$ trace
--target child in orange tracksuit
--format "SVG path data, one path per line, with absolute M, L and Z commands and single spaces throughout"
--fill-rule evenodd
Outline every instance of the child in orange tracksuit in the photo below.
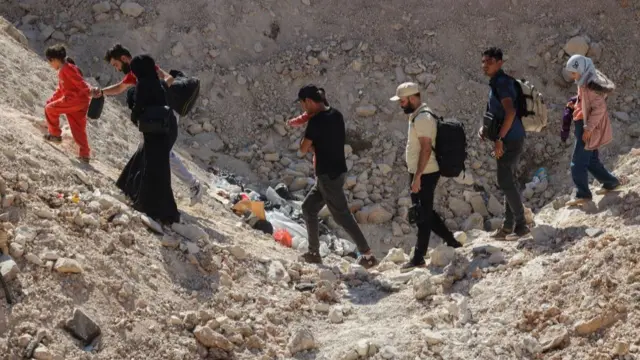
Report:
M 45 140 L 61 143 L 62 139 L 59 119 L 61 114 L 65 114 L 74 140 L 79 147 L 79 160 L 88 163 L 90 159 L 90 150 L 86 130 L 87 120 L 86 116 L 90 101 L 90 87 L 84 80 L 81 72 L 71 59 L 66 57 L 66 48 L 61 45 L 55 45 L 46 49 L 45 56 L 52 68 L 58 71 L 59 82 L 56 91 L 46 103 L 45 110 L 45 115 L 48 127 L 48 134 L 44 136 Z

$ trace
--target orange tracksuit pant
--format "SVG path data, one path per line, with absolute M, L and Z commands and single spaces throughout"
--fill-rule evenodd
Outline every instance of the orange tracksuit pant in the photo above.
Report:
M 87 119 L 86 115 L 88 110 L 89 103 L 89 99 L 70 99 L 64 97 L 50 102 L 45 107 L 45 115 L 48 126 L 49 133 L 54 136 L 61 136 L 60 121 L 59 122 L 60 115 L 65 114 L 67 118 L 71 132 L 75 142 L 79 147 L 79 153 L 80 157 L 90 157 L 90 150 L 86 130 Z

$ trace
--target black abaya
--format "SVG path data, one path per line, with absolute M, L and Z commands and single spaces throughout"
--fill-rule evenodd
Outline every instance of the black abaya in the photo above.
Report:
M 171 186 L 171 174 L 169 156 L 171 150 L 177 138 L 178 130 L 176 118 L 172 114 L 168 133 L 143 133 L 143 143 L 133 155 L 123 170 L 116 184 L 133 202 L 133 208 L 146 214 L 153 219 L 163 224 L 170 224 L 180 221 L 180 214 L 177 209 Z M 166 105 L 165 91 L 152 66 L 150 72 L 148 69 L 150 65 L 137 62 L 135 57 L 131 64 L 131 68 L 138 79 L 135 92 L 132 113 L 132 121 L 137 125 L 137 120 L 148 106 Z M 146 68 L 140 69 L 141 64 Z

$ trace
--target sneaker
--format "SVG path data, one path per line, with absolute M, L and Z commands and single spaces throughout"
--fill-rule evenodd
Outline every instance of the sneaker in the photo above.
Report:
M 362 266 L 366 269 L 369 269 L 378 265 L 378 260 L 372 255 L 361 255 L 358 259 L 358 264 Z
M 319 253 L 311 252 L 307 252 L 301 256 L 304 261 L 304 262 L 314 264 L 322 264 L 322 258 Z
M 76 159 L 79 161 L 84 164 L 89 164 L 91 160 L 91 158 L 90 157 L 86 157 L 80 156 Z
M 531 232 L 528 226 L 524 225 L 525 226 L 517 226 L 514 231 L 514 232 L 506 236 L 505 239 L 507 241 L 515 241 L 527 235 Z
M 504 227 L 501 227 L 501 228 L 493 232 L 491 235 L 492 238 L 498 240 L 502 240 L 506 238 L 506 236 L 507 236 L 512 233 L 512 229 Z
M 402 265 L 399 272 L 404 273 L 409 272 L 417 268 L 424 268 L 426 267 L 426 263 L 424 259 L 420 261 L 416 261 L 415 259 L 416 258 L 412 259 L 408 262 Z
M 201 184 L 199 180 L 195 180 L 195 184 L 191 186 L 189 190 L 190 192 L 190 196 L 191 204 L 192 206 L 201 201 L 203 190 Z
M 61 143 L 62 141 L 62 137 L 60 136 L 55 136 L 50 134 L 46 134 L 45 136 L 44 134 L 44 139 L 47 141 L 58 143 Z

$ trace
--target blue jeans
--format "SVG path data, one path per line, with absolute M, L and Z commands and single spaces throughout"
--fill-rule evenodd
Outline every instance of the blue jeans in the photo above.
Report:
M 592 199 L 592 194 L 589 188 L 589 181 L 588 174 L 591 173 L 593 177 L 597 179 L 606 189 L 612 189 L 619 185 L 619 180 L 605 168 L 599 158 L 599 153 L 597 149 L 590 151 L 585 149 L 585 144 L 582 138 L 584 131 L 584 122 L 581 120 L 575 122 L 575 132 L 576 141 L 571 164 L 571 172 L 573 181 L 576 186 L 577 190 L 576 198 L 583 199 Z

